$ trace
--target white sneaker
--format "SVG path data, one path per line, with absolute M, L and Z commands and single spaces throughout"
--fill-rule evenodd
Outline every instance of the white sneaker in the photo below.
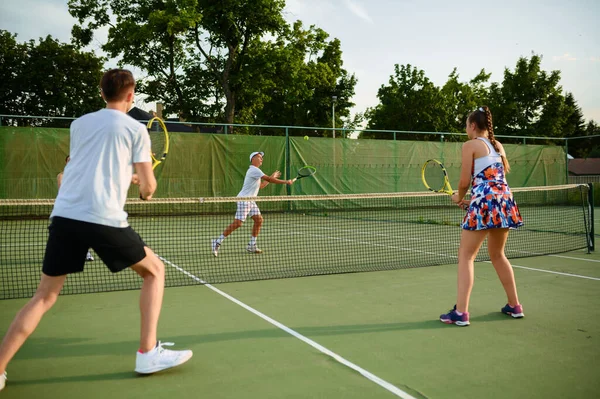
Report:
M 94 257 L 92 256 L 91 252 L 88 251 L 88 252 L 86 256 L 86 261 L 94 261 Z
M 215 257 L 219 256 L 218 255 L 218 251 L 220 247 L 221 244 L 219 243 L 217 239 L 213 239 L 212 242 L 212 252 Z
M 152 350 L 150 352 L 144 353 L 137 352 L 135 372 L 142 374 L 151 374 L 163 370 L 178 366 L 186 362 L 191 358 L 193 354 L 191 350 L 174 351 L 172 350 L 164 349 L 163 346 L 173 346 L 173 343 L 166 342 L 162 343 L 159 341 L 156 347 Z
M 256 246 L 256 244 L 253 245 L 249 244 L 248 245 L 246 250 L 251 253 L 261 254 L 263 251 Z
M 4 372 L 4 373 L 0 375 L 0 391 L 3 390 L 6 384 L 7 376 L 6 372 Z

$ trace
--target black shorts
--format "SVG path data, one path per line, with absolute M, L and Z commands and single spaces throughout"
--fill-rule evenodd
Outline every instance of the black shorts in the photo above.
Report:
M 49 228 L 49 235 L 43 263 L 43 273 L 49 276 L 59 276 L 83 271 L 88 250 L 92 248 L 112 272 L 116 273 L 141 261 L 146 255 L 144 248 L 146 245 L 141 238 L 131 227 L 119 228 L 60 217 L 53 217 Z

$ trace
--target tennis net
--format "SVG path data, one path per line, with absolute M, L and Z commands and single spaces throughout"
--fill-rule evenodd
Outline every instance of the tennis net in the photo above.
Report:
M 446 194 L 410 193 L 347 195 L 260 197 L 254 199 L 265 218 L 256 245 L 263 250 L 262 254 L 247 253 L 246 247 L 251 236 L 253 221 L 249 219 L 222 243 L 216 258 L 211 251 L 211 240 L 217 238 L 234 219 L 238 198 L 198 198 L 158 199 L 150 201 L 128 200 L 126 207 L 130 224 L 166 264 L 166 287 L 203 283 L 214 283 L 420 267 L 455 263 L 461 233 L 460 224 L 465 213 L 453 204 Z M 525 226 L 512 232 L 507 243 L 506 252 L 509 258 L 558 253 L 580 249 L 593 249 L 593 211 L 590 188 L 586 185 L 564 185 L 512 190 L 525 222 Z M 32 297 L 39 280 L 53 200 L 0 200 L 0 299 Z M 112 275 L 95 253 L 95 261 L 87 263 L 84 272 L 69 276 L 62 293 L 73 294 L 132 289 L 141 287 L 141 279 L 130 269 Z M 485 244 L 476 260 L 489 260 Z

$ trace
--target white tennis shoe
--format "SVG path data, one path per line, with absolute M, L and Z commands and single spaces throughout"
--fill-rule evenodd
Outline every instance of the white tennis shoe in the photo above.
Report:
M 213 239 L 212 242 L 212 252 L 215 257 L 219 256 L 218 255 L 218 251 L 220 247 L 221 244 L 219 243 L 217 239 Z
M 92 256 L 91 252 L 88 251 L 86 257 L 86 261 L 94 261 L 94 257 Z
M 6 372 L 4 372 L 4 373 L 0 375 L 0 391 L 3 390 L 6 384 L 7 376 Z
M 174 351 L 172 350 L 164 349 L 163 346 L 173 346 L 173 343 L 165 342 L 163 343 L 159 341 L 156 347 L 152 350 L 150 352 L 144 353 L 137 352 L 135 372 L 142 374 L 150 374 L 167 369 L 178 366 L 186 362 L 191 358 L 193 354 L 191 350 Z
M 264 252 L 255 245 L 249 244 L 248 245 L 246 249 L 248 252 L 258 254 L 262 254 L 260 253 Z

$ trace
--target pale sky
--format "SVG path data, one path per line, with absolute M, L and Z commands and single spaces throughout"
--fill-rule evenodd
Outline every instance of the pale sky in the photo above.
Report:
M 344 67 L 358 78 L 356 89 L 354 113 L 378 104 L 376 95 L 380 86 L 387 83 L 395 64 L 410 64 L 419 68 L 438 86 L 443 85 L 454 67 L 458 68 L 461 82 L 470 80 L 483 68 L 492 75 L 490 81 L 502 81 L 505 66 L 513 70 L 519 56 L 530 56 L 532 52 L 543 56 L 542 69 L 561 71 L 561 82 L 564 92 L 572 92 L 583 112 L 585 119 L 600 121 L 600 0 L 508 0 L 492 2 L 487 1 L 409 0 L 286 0 L 285 16 L 288 21 L 302 20 L 306 26 L 314 24 L 340 40 L 342 44 Z M 49 34 L 63 42 L 69 42 L 71 28 L 75 21 L 68 13 L 66 0 L 21 0 L 3 1 L 0 7 L 0 28 L 18 34 L 17 40 L 22 41 L 43 37 Z M 98 37 L 102 41 L 106 36 L 106 31 Z M 99 48 L 99 41 L 92 47 Z

